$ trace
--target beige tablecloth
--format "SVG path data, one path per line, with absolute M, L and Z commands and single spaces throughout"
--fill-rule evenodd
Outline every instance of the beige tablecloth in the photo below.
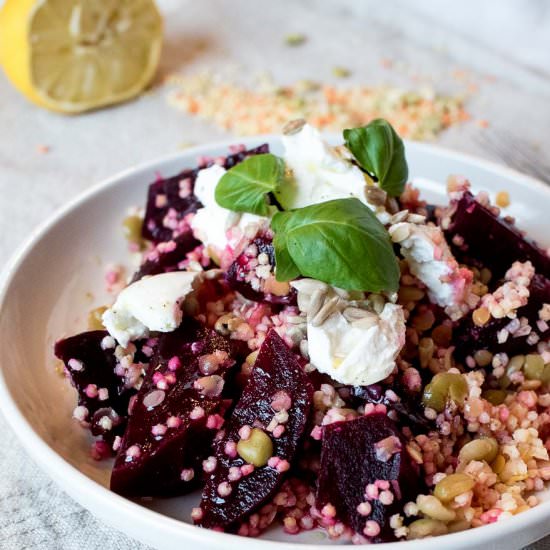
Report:
M 546 1 L 437 1 L 309 0 L 232 0 L 158 0 L 166 17 L 167 35 L 161 73 L 238 65 L 242 74 L 269 70 L 278 82 L 288 82 L 303 78 L 333 80 L 332 66 L 344 66 L 351 71 L 350 81 L 372 83 L 389 82 L 411 88 L 426 84 L 452 92 L 464 89 L 463 74 L 475 85 L 467 105 L 473 121 L 442 134 L 439 143 L 500 162 L 547 180 L 550 169 L 547 145 L 550 134 L 550 12 Z M 182 142 L 203 142 L 225 136 L 220 130 L 174 111 L 165 101 L 165 90 L 159 86 L 139 100 L 117 108 L 69 119 L 41 111 L 26 103 L 0 75 L 0 267 L 34 227 L 67 200 L 99 180 L 133 164 L 175 151 Z M 36 549 L 135 549 L 144 547 L 96 520 L 52 483 L 23 451 L 4 419 L 0 416 L 0 548 L 7 550 Z M 307 40 L 303 46 L 290 50 L 284 43 L 284 36 L 293 32 L 305 33 Z M 381 63 L 381 59 L 393 59 L 392 69 Z M 550 548 L 550 541 L 537 544 L 536 549 Z M 488 128 L 482 128 L 476 120 L 488 120 Z M 39 152 L 44 146 L 50 147 L 47 155 Z

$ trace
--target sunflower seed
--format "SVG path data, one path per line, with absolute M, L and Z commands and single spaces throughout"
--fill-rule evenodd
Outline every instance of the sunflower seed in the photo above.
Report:
M 399 223 L 401 224 L 392 225 L 388 230 L 393 242 L 398 243 L 402 242 L 408 238 L 410 234 L 410 230 L 409 226 L 405 223 Z
M 306 124 L 307 123 L 305 119 L 299 118 L 301 119 L 295 119 L 288 122 L 283 126 L 282 133 L 288 136 L 293 135 L 299 133 Z
M 306 322 L 306 320 L 304 316 L 293 315 L 288 317 L 287 318 L 287 322 L 293 325 L 298 325 L 307 323 Z
M 308 318 L 314 317 L 319 311 L 323 305 L 325 296 L 325 292 L 319 289 L 314 291 L 311 297 L 308 307 L 306 311 Z
M 416 224 L 422 224 L 426 222 L 426 216 L 418 214 L 412 213 L 408 215 L 407 220 L 408 222 Z
M 371 294 L 368 299 L 374 311 L 378 314 L 382 313 L 383 310 L 385 305 L 385 301 L 384 299 L 381 295 L 377 294 Z
M 390 222 L 392 224 L 396 224 L 405 221 L 409 215 L 409 211 L 405 209 L 398 212 L 392 216 L 391 215 Z
M 329 316 L 337 310 L 340 304 L 341 300 L 339 296 L 334 296 L 326 302 L 311 320 L 311 326 L 317 327 L 323 324 Z
M 334 292 L 340 297 L 345 300 L 348 300 L 349 296 L 349 292 L 343 289 L 337 287 L 333 287 Z
M 352 322 L 357 320 L 362 319 L 372 314 L 368 311 L 357 307 L 347 307 L 343 312 L 344 317 L 348 322 Z
M 312 294 L 316 290 L 321 290 L 325 292 L 329 289 L 328 285 L 324 282 L 309 278 L 305 278 L 294 281 L 290 283 L 292 287 L 296 289 L 299 293 Z

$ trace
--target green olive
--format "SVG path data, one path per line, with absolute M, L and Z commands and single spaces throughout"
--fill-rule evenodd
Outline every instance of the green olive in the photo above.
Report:
M 245 440 L 241 439 L 237 445 L 237 451 L 240 457 L 248 463 L 257 467 L 261 467 L 266 465 L 269 459 L 273 454 L 273 444 L 271 439 L 263 430 L 256 428 L 252 429 L 250 437 Z

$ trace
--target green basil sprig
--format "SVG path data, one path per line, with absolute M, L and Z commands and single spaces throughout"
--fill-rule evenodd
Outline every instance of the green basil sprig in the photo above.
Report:
M 311 277 L 344 289 L 377 292 L 398 290 L 399 268 L 388 233 L 369 208 L 355 198 L 344 198 L 316 204 L 303 208 L 275 213 L 271 222 L 276 260 L 276 276 L 279 281 L 287 281 L 302 276 Z M 215 199 L 222 207 L 239 212 L 247 212 L 268 217 L 274 208 L 269 205 L 268 193 L 278 194 L 284 185 L 285 165 L 283 159 L 271 154 L 263 154 L 250 157 L 230 169 L 220 180 L 215 191 Z M 403 191 L 408 175 L 403 143 L 387 120 L 377 119 L 364 127 L 344 130 L 344 139 L 347 147 L 363 169 L 378 180 L 380 185 L 389 195 L 397 196 Z
M 383 119 L 377 119 L 372 121 L 364 127 L 344 130 L 343 134 L 346 146 L 353 155 L 361 167 L 371 175 L 376 177 L 379 182 L 381 188 L 391 196 L 398 196 L 403 192 L 408 176 L 408 168 L 405 156 L 404 144 L 389 122 Z
M 215 191 L 215 199 L 220 206 L 238 212 L 247 212 L 267 217 L 271 211 L 266 197 L 268 193 L 277 191 L 284 177 L 285 167 L 283 159 L 271 154 L 261 154 L 249 157 L 226 172 L 219 181 Z
M 301 275 L 317 279 L 347 290 L 358 290 L 375 292 L 384 291 L 397 291 L 399 282 L 399 268 L 388 233 L 369 208 L 354 198 L 329 201 L 294 210 L 275 213 L 271 226 L 275 234 L 274 243 L 276 266 L 276 278 L 281 281 L 291 280 Z

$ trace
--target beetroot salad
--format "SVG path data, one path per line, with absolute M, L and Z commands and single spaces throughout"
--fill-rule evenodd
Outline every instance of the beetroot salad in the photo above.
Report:
M 95 437 L 91 454 L 98 460 L 114 457 L 110 489 L 127 497 L 172 497 L 200 490 L 191 519 L 201 527 L 255 537 L 277 523 L 290 535 L 319 528 L 334 540 L 357 543 L 413 539 L 459 531 L 506 519 L 536 505 L 550 475 L 550 257 L 490 201 L 487 192 L 474 193 L 464 176 L 448 177 L 448 205 L 427 204 L 409 182 L 404 144 L 387 120 L 378 119 L 361 128 L 344 130 L 342 146 L 331 146 L 304 120 L 289 121 L 282 133 L 283 154 L 273 155 L 266 144 L 250 150 L 236 145 L 225 156 L 198 159 L 197 166 L 150 184 L 145 209 L 135 210 L 124 222 L 131 252 L 141 260 L 133 275 L 124 279 L 112 268 L 106 279 L 114 295 L 112 304 L 92 313 L 90 331 L 57 341 L 54 349 L 79 397 L 73 417 Z

